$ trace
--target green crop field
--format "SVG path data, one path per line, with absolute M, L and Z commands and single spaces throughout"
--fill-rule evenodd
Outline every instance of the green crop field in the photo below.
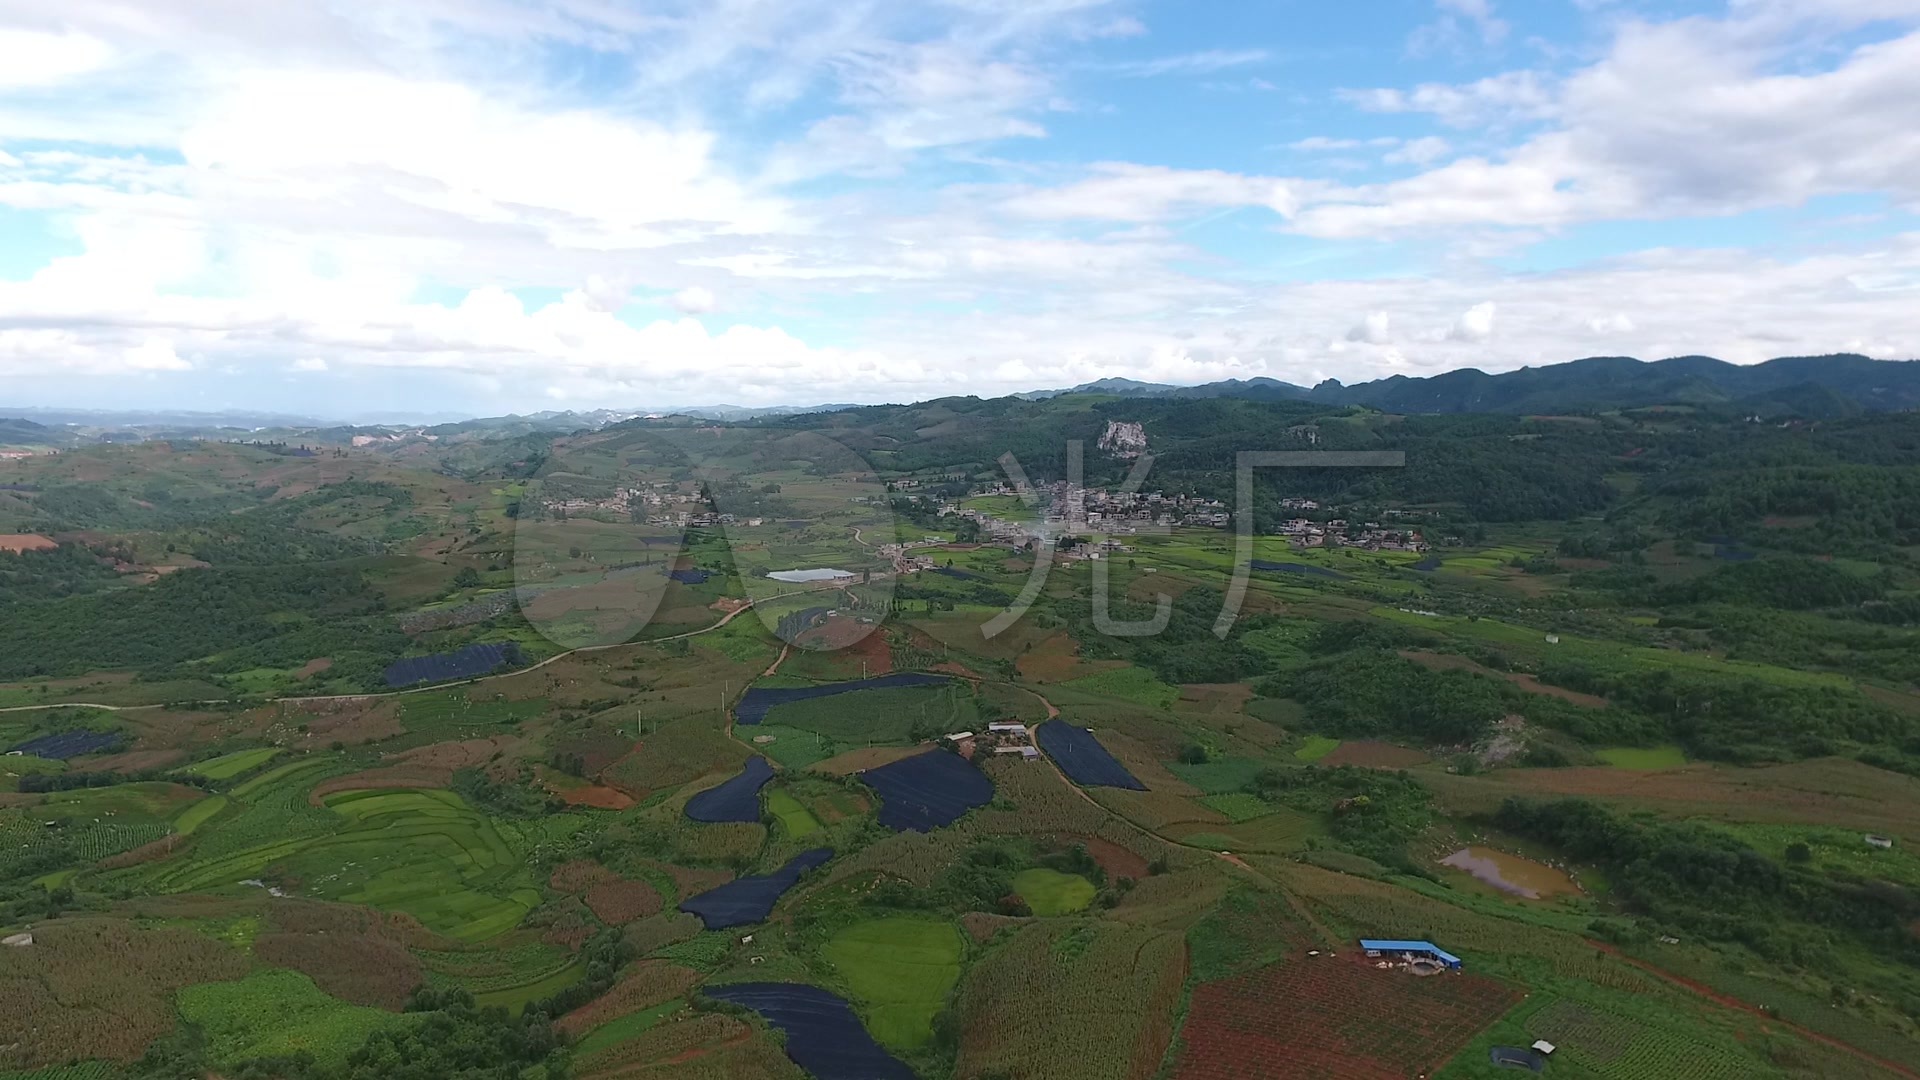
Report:
M 1270 767 L 1266 762 L 1251 758 L 1220 758 L 1199 765 L 1180 762 L 1169 763 L 1168 768 L 1182 780 L 1208 794 L 1219 795 L 1241 792 L 1261 769 Z
M 811 812 L 785 788 L 777 787 L 768 792 L 766 801 L 768 811 L 773 814 L 788 837 L 797 838 L 806 837 L 820 830 L 821 825 Z
M 1236 823 L 1261 817 L 1275 812 L 1275 806 L 1257 796 L 1241 792 L 1206 796 L 1199 800 L 1202 804 L 1220 812 Z
M 250 778 L 231 789 L 229 793 L 233 798 L 245 800 L 266 787 L 286 781 L 292 777 L 333 763 L 329 758 L 322 756 L 312 756 L 285 763 Z
M 499 1007 L 507 1009 L 511 1013 L 518 1014 L 531 1002 L 543 1000 L 585 979 L 587 975 L 586 966 L 576 961 L 566 964 L 538 979 L 517 985 L 504 986 L 476 993 L 474 1002 L 481 1007 Z
M 933 1037 L 932 1022 L 960 977 L 963 939 L 953 925 L 907 917 L 891 917 L 860 922 L 834 935 L 822 949 L 822 957 L 838 980 L 847 987 L 875 1039 L 888 1046 L 908 1048 L 924 1045 Z
M 599 1052 L 628 1041 L 651 1029 L 662 1021 L 687 1008 L 685 1001 L 675 1000 L 620 1017 L 594 1028 L 572 1045 L 572 1052 L 576 1059 L 584 1060 Z
M 307 976 L 291 971 L 261 971 L 239 981 L 191 986 L 180 992 L 178 1004 L 182 1018 L 202 1028 L 211 1059 L 221 1062 L 235 1062 L 257 1057 L 308 1053 L 320 1064 L 336 1067 L 376 1029 L 410 1021 L 382 1010 L 347 1004 L 320 991 Z
M 217 781 L 229 779 L 257 768 L 282 752 L 279 748 L 267 747 L 241 750 L 187 766 L 175 771 L 180 774 L 198 776 Z
M 815 732 L 787 726 L 763 723 L 748 730 L 742 729 L 742 737 L 751 740 L 755 749 L 783 767 L 792 770 L 802 769 L 837 754 L 842 748 L 840 744 Z M 770 737 L 770 742 L 759 742 L 760 735 Z
M 1081 692 L 1119 699 L 1158 709 L 1170 709 L 1179 696 L 1178 689 L 1159 680 L 1148 670 L 1136 666 L 1102 672 L 1061 683 L 1063 687 Z
M 1656 770 L 1676 768 L 1686 765 L 1688 760 L 1683 750 L 1675 745 L 1649 748 L 1601 748 L 1594 751 L 1595 756 L 1604 763 L 1619 768 L 1633 770 Z
M 1341 740 L 1319 735 L 1307 735 L 1301 746 L 1295 750 L 1293 755 L 1297 760 L 1310 763 L 1319 761 L 1338 748 Z
M 1028 868 L 1014 875 L 1013 888 L 1026 902 L 1035 915 L 1045 917 L 1069 914 L 1084 909 L 1092 900 L 1096 891 L 1092 883 L 1082 876 L 1064 873 L 1046 868 Z
M 225 809 L 229 803 L 228 797 L 223 795 L 214 795 L 193 804 L 176 816 L 173 823 L 175 829 L 181 836 L 190 835 Z

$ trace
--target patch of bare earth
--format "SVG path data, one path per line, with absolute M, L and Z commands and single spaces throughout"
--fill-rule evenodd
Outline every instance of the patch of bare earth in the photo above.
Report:
M 849 775 L 863 770 L 882 766 L 930 751 L 926 744 L 907 747 L 884 747 L 864 748 L 848 751 L 814 764 L 809 768 L 829 775 L 842 776 Z
M 505 735 L 492 737 L 430 744 L 396 754 L 394 760 L 400 764 L 443 767 L 454 769 L 476 766 L 498 757 L 514 758 L 525 742 L 517 736 Z
M 960 918 L 961 926 L 973 941 L 984 944 L 1006 929 L 1020 925 L 1030 920 L 1012 916 L 979 912 L 970 912 Z
M 392 699 L 351 699 L 281 703 L 275 719 L 295 729 L 301 724 L 306 724 L 305 740 L 308 744 L 325 746 L 333 742 L 355 745 L 387 739 L 405 733 L 398 718 L 399 704 Z
M 619 875 L 610 869 L 592 860 L 579 859 L 562 863 L 552 871 L 549 881 L 550 886 L 557 891 L 569 893 L 579 892 L 598 884 L 619 880 Z
M 683 899 L 716 888 L 733 880 L 735 876 L 732 871 L 723 869 L 691 868 L 658 861 L 652 861 L 642 864 L 649 868 L 661 871 L 670 877 L 679 896 Z
M 15 553 L 34 551 L 49 550 L 58 546 L 53 540 L 40 534 L 26 533 L 16 533 L 12 534 L 0 534 L 0 551 Z
M 417 789 L 443 788 L 451 784 L 453 768 L 428 765 L 410 765 L 405 764 L 367 770 L 324 780 L 309 791 L 308 800 L 311 805 L 322 805 L 326 796 L 344 791 L 396 788 Z
M 1218 684 L 1185 684 L 1180 687 L 1180 700 L 1198 707 L 1200 711 L 1219 714 L 1238 714 L 1254 694 L 1251 683 L 1222 683 Z
M 593 885 L 584 892 L 583 897 L 589 909 L 603 922 L 611 926 L 622 926 L 637 919 L 658 913 L 663 907 L 663 898 L 645 881 L 616 880 Z
M 120 772 L 127 773 L 170 766 L 184 759 L 186 751 L 178 749 L 155 749 L 151 750 L 133 750 L 94 759 L 84 763 L 85 772 Z
M 582 785 L 577 787 L 561 790 L 555 793 L 566 805 L 618 811 L 628 809 L 634 805 L 634 798 L 614 788 L 601 785 Z
M 571 1037 L 577 1037 L 611 1020 L 656 1006 L 682 996 L 702 979 L 702 973 L 659 960 L 642 960 L 635 964 L 626 975 L 603 995 L 564 1016 L 554 1025 Z

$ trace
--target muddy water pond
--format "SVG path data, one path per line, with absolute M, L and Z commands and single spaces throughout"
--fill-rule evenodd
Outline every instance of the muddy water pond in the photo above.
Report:
M 1441 860 L 1441 864 L 1463 871 L 1484 883 L 1510 895 L 1532 900 L 1579 893 L 1578 887 L 1568 875 L 1561 871 L 1538 862 L 1485 847 L 1471 846 L 1459 850 Z

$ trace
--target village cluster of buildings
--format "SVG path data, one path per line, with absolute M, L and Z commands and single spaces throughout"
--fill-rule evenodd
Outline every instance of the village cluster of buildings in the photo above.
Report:
M 1057 481 L 1039 490 L 1046 495 L 1044 515 L 1036 522 L 1015 522 L 952 502 L 939 502 L 938 514 L 973 521 L 983 541 L 1021 547 L 1041 539 L 1088 533 L 1104 535 L 1107 540 L 1062 552 L 1069 557 L 1090 558 L 1128 550 L 1116 537 L 1183 527 L 1228 528 L 1233 512 L 1220 500 L 1191 495 L 1156 492 L 1118 492 Z M 1421 517 L 1420 511 L 1382 510 L 1383 521 L 1318 520 L 1303 515 L 1289 519 L 1276 530 L 1299 547 L 1349 547 L 1372 551 L 1426 552 L 1430 545 L 1417 526 L 1403 519 Z M 1322 504 L 1312 499 L 1289 497 L 1281 500 L 1282 508 L 1302 515 L 1322 511 Z M 978 496 L 1026 496 L 1028 490 L 999 483 L 977 491 Z
M 971 758 L 983 753 L 1012 756 L 1017 754 L 1024 760 L 1034 760 L 1040 756 L 1040 751 L 1032 742 L 1031 734 L 1025 725 L 1016 721 L 996 721 L 988 724 L 986 732 L 961 731 L 945 735 L 942 740 L 963 756 Z
M 1350 522 L 1344 519 L 1317 522 L 1304 518 L 1294 518 L 1281 523 L 1277 530 L 1279 534 L 1288 537 L 1292 546 L 1303 548 L 1316 547 L 1350 547 L 1373 551 L 1398 551 L 1425 552 L 1430 545 L 1417 529 L 1384 526 L 1377 522 Z
M 704 495 L 679 490 L 675 485 L 664 483 L 643 487 L 621 487 L 602 499 L 579 497 L 545 500 L 541 506 L 547 513 L 557 516 L 608 514 L 663 527 L 694 528 L 738 523 L 753 527 L 762 526 L 764 519 L 759 517 L 737 517 L 733 514 L 714 511 Z

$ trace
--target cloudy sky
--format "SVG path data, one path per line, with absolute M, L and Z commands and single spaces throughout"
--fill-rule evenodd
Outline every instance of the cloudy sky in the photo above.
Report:
M 1709 354 L 1736 361 L 1842 350 L 1895 359 L 1920 352 L 1920 0 L 1218 0 L 426 0 L 281 4 L 229 0 L 0 0 L 0 405 L 262 407 L 321 415 L 898 400 L 1062 386 L 1111 375 L 1180 383 L 1264 375 L 1301 383 L 1557 362 L 1581 356 Z

